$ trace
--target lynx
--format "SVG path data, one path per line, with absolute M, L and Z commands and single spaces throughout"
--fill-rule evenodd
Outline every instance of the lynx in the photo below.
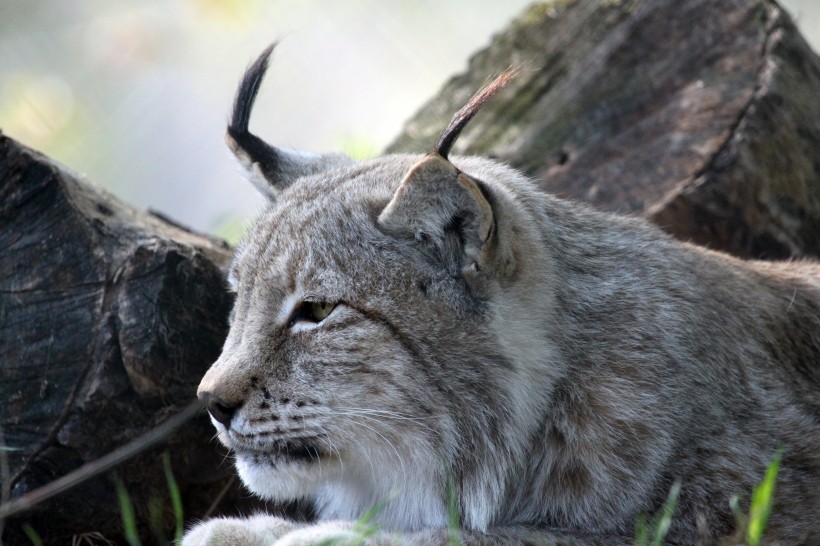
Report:
M 484 90 L 458 112 L 428 156 L 394 155 L 361 161 L 275 149 L 248 131 L 249 118 L 273 45 L 250 66 L 239 87 L 227 133 L 229 146 L 271 203 L 237 251 L 228 279 L 237 295 L 225 348 L 198 387 L 222 442 L 234 452 L 239 477 L 252 492 L 272 501 L 310 500 L 320 521 L 301 525 L 270 515 L 205 521 L 187 532 L 184 545 L 317 544 L 329 539 L 362 540 L 369 544 L 448 544 L 453 535 L 465 544 L 628 544 L 639 515 L 656 513 L 677 481 L 680 494 L 667 539 L 677 543 L 714 543 L 732 534 L 736 524 L 729 498 L 738 494 L 742 509 L 776 451 L 783 450 L 767 537 L 770 542 L 820 544 L 820 263 L 746 261 L 674 240 L 641 219 L 606 214 L 544 194 L 527 177 L 498 162 L 475 157 L 449 157 L 450 148 L 463 127 L 507 76 Z M 363 538 L 355 521 L 366 513 L 374 514 L 372 533 Z

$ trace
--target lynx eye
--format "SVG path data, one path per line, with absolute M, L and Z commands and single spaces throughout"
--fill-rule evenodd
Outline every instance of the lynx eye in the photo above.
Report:
M 331 313 L 338 304 L 324 301 L 306 301 L 301 303 L 292 316 L 289 325 L 293 325 L 299 322 L 306 322 L 319 323 L 331 314 Z

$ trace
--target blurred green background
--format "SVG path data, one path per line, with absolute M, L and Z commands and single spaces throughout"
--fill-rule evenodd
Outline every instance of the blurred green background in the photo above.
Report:
M 263 203 L 249 183 L 243 182 L 222 138 L 234 89 L 246 65 L 269 41 L 282 40 L 252 120 L 253 131 L 276 145 L 319 152 L 342 151 L 361 157 L 376 154 L 397 134 L 405 121 L 452 75 L 465 68 L 467 59 L 529 4 L 529 0 L 414 1 L 386 0 L 289 1 L 261 0 L 0 0 L 0 130 L 56 159 L 135 206 L 159 210 L 183 224 L 235 240 Z M 783 2 L 817 52 L 820 48 L 820 0 L 788 0 Z

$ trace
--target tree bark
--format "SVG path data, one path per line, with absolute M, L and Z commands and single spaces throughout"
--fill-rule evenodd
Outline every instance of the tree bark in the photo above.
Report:
M 403 152 L 429 150 L 451 115 L 491 76 L 515 64 L 522 73 L 471 122 L 455 145 L 456 153 L 495 156 L 534 177 L 544 190 L 562 197 L 586 201 L 600 209 L 646 216 L 676 237 L 745 257 L 773 258 L 820 256 L 820 83 L 820 62 L 784 11 L 772 0 L 649 0 L 573 1 L 535 4 L 471 58 L 467 71 L 455 77 L 412 118 L 388 151 Z
M 85 183 L 48 159 L 0 134 L 0 415 L 10 473 L 11 497 L 23 495 L 139 436 L 194 400 L 198 379 L 218 355 L 226 332 L 231 299 L 224 286 L 223 273 L 230 251 L 222 242 L 184 230 L 150 214 L 134 210 L 112 196 Z M 121 466 L 117 471 L 132 497 L 142 534 L 150 537 L 148 508 L 160 502 L 159 527 L 165 531 L 173 522 L 161 453 L 170 452 L 172 469 L 182 491 L 187 517 L 201 516 L 232 477 L 232 468 L 209 440 L 214 434 L 206 416 L 201 414 L 162 443 Z M 115 541 L 121 534 L 120 508 L 111 480 L 101 476 L 8 522 L 5 539 L 8 544 L 27 543 L 20 526 L 28 523 L 48 544 L 70 544 L 73 536 L 96 532 Z M 228 502 L 240 499 L 238 483 L 229 491 Z
M 410 122 L 388 151 L 429 151 L 448 119 L 490 76 L 515 64 L 523 73 L 487 105 L 456 143 L 456 152 L 495 156 L 527 172 L 548 192 L 589 202 L 600 209 L 645 215 L 675 236 L 746 257 L 820 256 L 820 61 L 800 36 L 788 16 L 771 0 L 571 0 L 534 5 L 495 38 L 489 47 L 473 56 L 467 71 L 451 80 Z M 143 434 L 193 400 L 198 380 L 220 351 L 231 301 L 222 280 L 230 252 L 225 243 L 188 231 L 152 214 L 136 211 L 10 138 L 0 134 L 0 416 L 11 475 L 12 496 L 19 497 Z M 221 506 L 238 509 L 246 496 L 228 482 L 234 471 L 220 452 L 207 418 L 202 414 L 163 442 L 116 469 L 131 494 L 143 538 L 154 541 L 150 505 L 162 503 L 155 526 L 167 535 L 174 524 L 161 455 L 167 451 L 182 493 L 186 519 L 201 517 L 226 486 L 228 492 Z M 111 480 L 102 476 L 8 521 L 3 537 L 9 544 L 26 543 L 21 526 L 27 523 L 49 543 L 65 544 L 74 536 L 96 532 L 121 541 L 120 509 Z

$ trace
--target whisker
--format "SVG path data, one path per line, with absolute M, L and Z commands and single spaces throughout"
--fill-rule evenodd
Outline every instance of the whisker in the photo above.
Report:
M 376 475 L 375 465 L 373 463 L 372 458 L 370 454 L 370 450 L 365 449 L 364 445 L 360 442 L 356 436 L 349 431 L 344 429 L 340 427 L 333 427 L 340 435 L 345 436 L 354 442 L 358 445 L 361 453 L 365 456 L 373 474 Z
M 402 482 L 407 484 L 407 473 L 404 461 L 399 450 L 395 447 L 393 443 L 375 428 L 365 423 L 359 422 L 358 424 L 368 429 L 380 437 L 394 452 L 402 470 Z M 362 414 L 351 414 L 347 417 L 357 417 L 375 420 L 375 418 Z
M 421 428 L 431 432 L 436 432 L 436 430 L 426 423 L 423 419 L 411 417 L 400 413 L 384 410 L 379 410 L 360 408 L 343 408 L 332 408 L 335 414 L 348 416 L 355 415 L 367 415 L 371 417 L 383 417 L 388 419 L 392 419 L 411 422 Z

